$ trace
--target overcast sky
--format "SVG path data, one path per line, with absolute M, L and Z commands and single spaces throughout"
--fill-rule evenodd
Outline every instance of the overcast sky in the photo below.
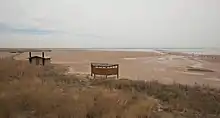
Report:
M 44 47 L 52 48 L 56 47 L 61 48 L 80 47 L 84 48 L 103 47 L 184 47 L 220 47 L 220 0 L 0 0 L 0 47 L 4 48 L 11 47 L 26 47 L 39 48 Z

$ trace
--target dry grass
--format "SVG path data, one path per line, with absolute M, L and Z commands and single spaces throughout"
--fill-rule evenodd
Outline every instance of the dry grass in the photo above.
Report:
M 163 111 L 173 112 L 177 112 L 183 115 L 183 116 L 190 117 L 190 116 L 195 117 L 197 116 L 202 117 L 202 116 L 211 117 L 211 116 L 220 117 L 220 90 L 218 89 L 211 88 L 207 86 L 200 86 L 196 85 L 194 86 L 180 85 L 182 84 L 165 85 L 161 84 L 156 81 L 146 82 L 141 81 L 123 80 L 107 80 L 103 81 L 95 80 L 92 85 L 98 86 L 98 85 L 106 87 L 106 88 L 115 89 L 126 91 L 130 91 L 137 92 L 150 96 L 161 101 Z
M 206 87 L 197 87 L 199 86 L 191 87 L 177 84 L 171 85 L 164 85 L 157 82 L 148 82 L 125 80 L 91 80 L 72 75 L 65 75 L 65 67 L 56 66 L 52 65 L 44 67 L 38 67 L 30 65 L 26 62 L 9 59 L 1 59 L 0 64 L 0 118 L 187 118 L 202 117 L 219 118 L 220 108 L 220 92 L 219 90 Z
M 64 75 L 65 69 L 56 66 L 38 67 L 31 66 L 27 62 L 4 59 L 0 61 L 1 66 L 0 71 L 1 75 L 0 82 L 0 118 L 25 118 L 29 117 L 34 118 L 114 118 L 118 117 L 124 118 L 128 117 L 127 114 L 131 114 L 134 109 L 142 109 L 143 114 L 136 111 L 135 116 L 149 116 L 153 109 L 158 104 L 155 100 L 145 95 L 136 95 L 129 92 L 122 92 L 119 90 L 112 90 L 106 89 L 102 87 L 90 87 L 89 85 L 73 76 Z M 141 104 L 139 108 L 139 104 Z

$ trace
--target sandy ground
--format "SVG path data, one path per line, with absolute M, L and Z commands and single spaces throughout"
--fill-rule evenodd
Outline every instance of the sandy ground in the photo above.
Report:
M 0 58 L 10 57 L 11 56 L 15 55 L 15 54 L 7 52 L 0 52 Z
M 54 51 L 46 53 L 46 56 L 50 56 L 52 59 L 52 63 L 59 64 L 67 65 L 70 69 L 70 73 L 83 73 L 90 74 L 90 63 L 94 62 L 103 63 L 116 63 L 120 65 L 120 78 L 127 78 L 137 80 L 157 80 L 163 83 L 167 83 L 167 84 L 175 82 L 184 84 L 188 84 L 192 85 L 196 83 L 199 84 L 207 84 L 216 87 L 220 87 L 220 57 L 215 55 L 208 56 L 194 55 L 195 56 L 185 54 L 177 53 L 168 53 L 146 52 L 134 52 L 112 51 L 99 51 L 71 50 L 67 51 L 63 50 L 62 51 L 54 50 Z M 196 68 L 203 68 L 212 70 L 215 72 L 206 72 L 188 71 L 186 68 L 190 66 Z M 29 53 L 25 53 L 16 56 L 16 59 L 27 59 Z M 33 55 L 39 55 L 42 53 L 33 53 Z

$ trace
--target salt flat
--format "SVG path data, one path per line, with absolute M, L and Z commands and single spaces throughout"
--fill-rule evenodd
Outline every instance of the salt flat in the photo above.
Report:
M 94 62 L 103 63 L 116 63 L 120 65 L 120 78 L 127 78 L 137 80 L 157 80 L 163 83 L 167 83 L 167 84 L 171 83 L 176 82 L 184 84 L 192 84 L 196 83 L 203 84 L 209 84 L 216 87 L 220 86 L 220 81 L 215 81 L 220 79 L 220 63 L 218 54 L 211 57 L 209 56 L 193 56 L 190 54 L 172 53 L 160 53 L 152 51 L 153 52 L 135 51 L 111 51 L 89 50 L 52 50 L 52 52 L 47 52 L 46 55 L 52 58 L 52 63 L 65 65 L 69 67 L 72 73 L 76 72 L 77 73 L 90 73 L 90 63 Z M 190 66 L 195 67 L 201 67 L 215 70 L 213 72 L 188 72 L 186 68 Z M 28 56 L 28 51 L 15 57 L 15 59 L 21 60 L 25 60 Z M 39 51 L 32 54 L 35 55 L 40 55 Z M 209 79 L 214 78 L 216 79 Z

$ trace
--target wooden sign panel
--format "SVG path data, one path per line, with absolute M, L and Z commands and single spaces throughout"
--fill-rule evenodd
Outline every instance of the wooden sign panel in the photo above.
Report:
M 117 79 L 119 75 L 119 65 L 117 64 L 113 64 L 99 63 L 92 63 L 91 66 L 91 76 L 93 76 L 93 74 L 95 78 L 95 75 L 102 75 L 106 75 L 106 77 L 109 75 L 117 75 Z

